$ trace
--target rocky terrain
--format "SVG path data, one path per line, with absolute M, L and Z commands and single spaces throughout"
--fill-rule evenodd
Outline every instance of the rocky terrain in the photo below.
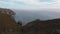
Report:
M 0 34 L 21 34 L 22 33 L 21 28 L 20 22 L 19 25 L 15 20 L 13 16 L 12 18 L 12 14 L 10 13 L 11 15 L 7 14 L 6 13 L 7 12 L 1 13 L 0 14 Z M 7 9 L 1 9 L 4 10 L 9 10 Z M 0 12 L 4 12 L 2 11 L 0 10 Z M 9 14 L 9 11 L 7 11 L 8 12 Z M 10 11 L 12 11 L 11 9 Z

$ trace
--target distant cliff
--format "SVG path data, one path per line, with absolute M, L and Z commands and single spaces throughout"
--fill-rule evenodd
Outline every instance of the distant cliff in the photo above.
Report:
M 23 26 L 23 30 L 24 34 L 56 34 L 56 30 L 59 30 L 60 33 L 60 19 L 54 19 L 50 20 L 42 21 L 38 19 L 36 20 L 35 20 L 31 22 L 30 21 L 27 25 Z

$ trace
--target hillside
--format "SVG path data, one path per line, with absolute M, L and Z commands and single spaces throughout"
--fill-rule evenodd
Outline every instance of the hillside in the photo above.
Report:
M 60 30 L 60 19 L 58 19 L 48 20 L 42 21 L 38 19 L 36 20 L 35 20 L 31 22 L 30 21 L 27 25 L 23 26 L 23 30 L 24 34 L 58 34 L 55 32 L 58 32 L 59 34 Z
M 0 34 L 17 34 L 21 33 L 21 25 L 20 25 L 17 23 L 16 22 L 14 18 L 15 17 L 11 17 L 13 16 L 5 13 L 0 13 Z M 9 9 L 5 9 L 7 10 Z M 6 11 L 8 12 L 10 11 Z M 3 10 L 4 10 L 4 9 L 3 8 Z M 1 10 L 0 9 L 0 11 L 1 11 Z

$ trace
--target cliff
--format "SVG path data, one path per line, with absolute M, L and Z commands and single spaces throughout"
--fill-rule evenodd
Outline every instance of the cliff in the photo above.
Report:
M 0 9 L 0 34 L 17 34 L 21 32 L 21 25 L 19 25 L 16 23 L 15 19 L 13 19 L 14 17 L 12 18 L 12 15 L 15 14 L 13 13 L 13 14 L 10 13 L 9 12 L 13 10 L 8 11 L 9 9 Z M 1 11 L 4 10 L 4 11 Z M 5 12 L 4 11 L 5 11 Z M 3 12 L 3 13 L 2 12 Z M 7 12 L 8 12 L 8 13 Z M 9 14 L 8 14 L 9 13 Z

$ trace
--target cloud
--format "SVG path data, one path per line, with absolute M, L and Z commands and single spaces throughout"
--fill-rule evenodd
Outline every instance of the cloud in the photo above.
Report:
M 14 3 L 15 2 L 10 2 L 0 1 L 0 4 L 9 4 L 13 5 Z
M 44 2 L 39 2 L 39 0 L 16 0 L 14 1 L 22 2 L 29 5 L 30 4 L 31 5 L 35 5 L 37 9 L 38 8 L 60 8 L 60 0 L 52 0 L 52 2 L 46 2 L 48 1 Z
M 12 6 L 16 5 L 15 7 L 19 9 L 21 8 L 22 9 L 39 9 L 48 8 L 46 9 L 51 8 L 56 9 L 54 8 L 58 9 L 56 8 L 60 9 L 60 0 L 53 0 L 50 2 L 47 1 L 43 2 L 42 2 L 38 0 L 12 0 L 6 1 L 8 0 L 4 1 L 0 1 L 0 4 L 7 4 Z M 24 4 L 23 6 L 21 3 L 21 2 Z M 20 2 L 20 3 L 19 4 L 19 2 Z M 18 4 L 19 5 L 17 5 L 17 4 Z

